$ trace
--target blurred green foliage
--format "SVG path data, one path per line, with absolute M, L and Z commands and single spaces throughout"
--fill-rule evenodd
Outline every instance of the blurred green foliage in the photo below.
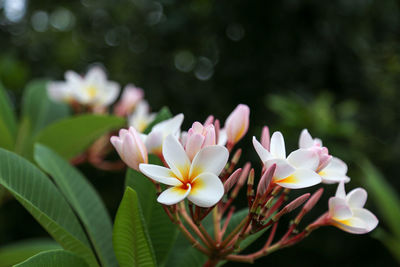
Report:
M 300 129 L 308 128 L 313 136 L 321 137 L 332 153 L 346 160 L 350 166 L 350 175 L 354 177 L 352 187 L 365 184 L 362 176 L 353 170 L 361 155 L 371 160 L 387 180 L 394 193 L 399 193 L 400 181 L 397 177 L 397 163 L 400 156 L 400 48 L 400 2 L 394 1 L 354 0 L 323 1 L 313 0 L 258 1 L 164 0 L 136 0 L 26 1 L 25 11 L 19 19 L 5 6 L 14 0 L 0 0 L 0 77 L 17 110 L 21 110 L 22 88 L 34 78 L 62 79 L 65 71 L 69 69 L 84 73 L 88 65 L 97 62 L 103 63 L 112 79 L 124 84 L 133 83 L 144 88 L 147 98 L 155 111 L 168 104 L 174 114 L 182 111 L 186 117 L 184 129 L 194 120 L 204 120 L 210 112 L 223 119 L 240 102 L 249 104 L 251 108 L 251 125 L 249 137 L 241 143 L 248 147 L 246 153 L 256 159 L 249 140 L 252 134 L 259 135 L 259 127 L 267 123 L 273 130 L 281 130 L 287 138 L 290 148 L 295 148 Z M 285 266 L 295 258 L 299 265 L 310 266 L 321 260 L 330 260 L 331 267 L 344 262 L 352 255 L 351 265 L 395 265 L 394 260 L 374 241 L 365 237 L 339 235 L 333 230 L 320 232 L 321 238 L 313 237 L 301 245 L 259 263 L 274 262 L 274 266 Z M 29 235 L 41 233 L 35 226 L 21 230 L 9 218 L 25 221 L 30 219 L 18 214 L 18 207 L 11 203 L 6 205 L 0 214 L 1 244 Z M 93 173 L 90 177 L 99 177 L 94 183 L 103 191 L 108 207 L 115 213 L 118 200 L 111 196 L 117 192 L 122 192 L 122 181 L 114 181 L 112 176 L 87 167 L 84 171 Z M 317 254 L 311 259 L 303 253 L 316 253 L 318 246 L 330 237 L 338 239 L 322 248 L 323 255 Z M 374 212 L 381 216 L 378 206 L 372 204 Z M 388 224 L 381 220 L 381 227 Z M 354 251 L 347 255 L 344 250 Z M 352 256 L 362 254 L 364 258 Z M 115 184 L 111 190 L 110 182 Z

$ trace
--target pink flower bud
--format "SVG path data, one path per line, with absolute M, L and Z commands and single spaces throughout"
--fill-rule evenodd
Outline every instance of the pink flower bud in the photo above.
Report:
M 133 85 L 130 84 L 125 87 L 120 99 L 120 100 L 116 105 L 114 111 L 115 114 L 119 116 L 125 116 L 131 113 L 138 102 L 144 97 L 144 93 L 142 89 L 138 88 Z
M 228 144 L 232 144 L 233 145 L 237 143 L 247 132 L 249 125 L 249 118 L 250 110 L 248 106 L 243 104 L 239 104 L 235 109 L 228 117 L 225 123 L 225 127 L 228 140 Z
M 139 163 L 148 163 L 148 155 L 147 150 L 143 142 L 140 137 L 139 133 L 132 127 L 128 129 L 130 130 L 122 129 L 119 132 L 119 136 L 112 136 L 110 140 L 113 145 L 117 151 L 123 161 L 130 167 L 136 170 L 139 170 Z
M 194 122 L 192 126 L 189 130 L 185 139 L 185 150 L 191 161 L 197 153 L 204 147 L 216 144 L 216 137 L 214 125 L 210 124 L 205 126 L 198 122 Z

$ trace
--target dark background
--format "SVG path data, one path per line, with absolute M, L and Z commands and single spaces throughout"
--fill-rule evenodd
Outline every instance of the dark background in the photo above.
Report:
M 307 127 L 312 135 L 322 138 L 331 153 L 345 160 L 349 166 L 349 174 L 353 179 L 346 190 L 363 185 L 363 177 L 356 172 L 360 155 L 370 159 L 381 171 L 395 190 L 399 193 L 400 183 L 397 171 L 400 153 L 400 90 L 400 5 L 399 1 L 347 0 L 334 1 L 300 0 L 269 1 L 149 0 L 80 1 L 0 0 L 0 79 L 9 91 L 18 110 L 23 87 L 32 79 L 45 77 L 62 81 L 65 71 L 70 69 L 84 74 L 90 64 L 101 63 L 108 71 L 109 77 L 123 85 L 132 83 L 144 88 L 147 99 L 155 111 L 166 105 L 175 113 L 185 113 L 184 129 L 188 129 L 194 120 L 202 121 L 211 113 L 223 121 L 238 103 L 247 103 L 251 109 L 251 123 L 248 135 L 239 145 L 245 149 L 244 156 L 256 163 L 258 159 L 250 143 L 252 134 L 259 136 L 262 125 L 269 125 L 272 131 L 279 130 L 283 132 L 289 148 L 294 150 L 300 130 Z M 283 250 L 257 261 L 257 265 L 294 266 L 396 266 L 396 262 L 380 242 L 369 235 L 354 236 L 333 228 L 326 228 L 317 231 L 297 246 Z M 16 202 L 8 202 L 1 209 L 0 245 L 45 233 Z M 113 217 L 122 193 L 123 173 L 105 173 L 83 165 L 83 170 L 99 190 Z M 325 186 L 327 190 L 317 210 L 310 217 L 315 217 L 327 209 L 327 200 L 334 192 L 336 186 Z M 379 216 L 379 211 L 370 197 L 367 207 Z M 385 222 L 381 220 L 380 226 L 385 228 Z

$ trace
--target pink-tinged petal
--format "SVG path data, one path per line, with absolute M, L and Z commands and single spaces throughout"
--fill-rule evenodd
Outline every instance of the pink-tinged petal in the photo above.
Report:
M 191 187 L 189 183 L 186 188 L 180 186 L 174 187 L 172 187 L 162 192 L 157 199 L 158 202 L 167 205 L 172 205 L 178 203 L 186 198 L 189 194 L 191 190 Z
M 130 167 L 137 170 L 140 163 L 147 163 L 147 152 L 142 142 L 139 137 L 132 134 L 125 134 L 122 138 L 122 155 L 121 157 L 126 164 Z
M 340 198 L 336 197 L 331 197 L 329 200 L 329 213 L 335 221 L 336 220 L 345 220 L 350 218 L 354 215 L 353 214 L 345 199 Z
M 294 151 L 288 156 L 287 161 L 293 166 L 297 168 L 311 169 L 311 170 L 315 171 L 318 167 L 319 163 L 319 159 L 318 154 L 311 150 L 307 149 L 299 149 L 295 151 Z
M 205 139 L 204 138 L 203 148 L 204 146 L 215 145 L 216 143 L 216 136 L 215 129 L 213 125 L 209 125 L 205 127 L 205 135 L 204 133 Z
M 224 193 L 224 187 L 220 179 L 215 174 L 206 172 L 197 176 L 195 180 L 192 183 L 192 189 L 187 198 L 196 205 L 200 207 L 209 207 L 213 206 L 220 201 Z
M 269 151 L 265 148 L 262 145 L 256 138 L 256 137 L 253 136 L 253 145 L 262 162 L 264 163 L 268 160 L 269 160 L 273 157 Z
M 362 208 L 365 204 L 367 199 L 367 191 L 362 188 L 356 188 L 349 192 L 346 197 L 347 202 L 352 209 L 358 209 Z
M 346 194 L 344 186 L 344 182 L 342 182 L 344 181 L 340 182 L 336 191 L 335 197 L 341 198 L 344 199 L 346 198 Z
M 139 167 L 140 171 L 145 175 L 155 181 L 164 184 L 172 186 L 181 186 L 182 182 L 176 178 L 174 173 L 169 169 L 161 166 L 149 164 L 140 164 Z
M 122 158 L 122 149 L 123 143 L 120 137 L 116 136 L 112 136 L 110 139 L 110 141 L 117 151 L 121 158 Z
M 162 146 L 162 152 L 164 159 L 168 165 L 178 178 L 182 180 L 186 179 L 188 176 L 191 164 L 191 163 L 187 155 L 182 146 L 176 138 L 172 135 L 168 135 L 165 139 Z
M 249 118 L 250 110 L 248 106 L 240 103 L 228 117 L 225 123 L 225 128 L 227 133 L 228 141 L 229 143 L 236 144 L 247 132 L 249 125 Z
M 135 143 L 140 154 L 143 160 L 142 164 L 143 163 L 147 163 L 148 159 L 148 153 L 141 136 L 133 127 L 129 127 L 129 132 L 134 138 Z
M 262 146 L 268 150 L 270 149 L 270 135 L 269 128 L 266 126 L 264 126 L 262 130 L 261 138 L 261 142 Z
M 321 177 L 322 179 L 322 183 L 329 184 L 333 184 L 342 182 L 347 183 L 350 181 L 350 178 L 347 176 L 341 173 L 333 172 L 329 172 L 324 170 L 318 173 Z
M 209 146 L 205 147 L 198 152 L 192 161 L 192 165 L 190 169 L 190 173 L 189 175 L 192 179 L 196 178 L 199 174 L 206 172 L 212 173 L 215 175 L 219 175 L 225 166 L 228 160 L 229 156 L 229 152 L 225 147 L 217 145 Z
M 315 173 L 314 171 L 306 169 L 296 169 L 295 172 L 290 175 L 289 176 L 279 180 L 274 177 L 277 184 L 283 187 L 292 189 L 296 189 L 309 187 L 317 184 L 321 182 L 321 180 L 320 176 Z
M 154 132 L 158 131 L 163 133 L 163 136 L 164 138 L 170 134 L 174 135 L 178 133 L 180 130 L 180 128 L 184 118 L 184 116 L 183 114 L 179 114 L 174 117 L 170 119 L 163 121 L 157 124 L 152 128 L 152 133 L 154 130 Z
M 268 169 L 273 165 L 276 164 L 276 167 L 273 180 L 276 181 L 287 177 L 294 173 L 296 170 L 294 167 L 289 164 L 286 160 L 282 159 L 270 159 L 272 160 L 267 160 L 264 164 L 265 168 Z
M 310 134 L 309 133 L 307 129 L 303 129 L 300 135 L 299 142 L 299 148 L 309 148 L 313 146 L 314 145 L 314 141 Z
M 270 148 L 270 152 L 273 156 L 277 158 L 284 159 L 286 158 L 286 154 L 285 145 L 284 139 L 282 134 L 278 131 L 279 132 L 274 132 L 271 138 Z
M 185 149 L 188 156 L 190 160 L 194 160 L 193 159 L 198 152 L 200 151 L 203 144 L 204 140 L 205 139 L 203 135 L 197 133 L 193 133 L 188 139 L 186 143 Z

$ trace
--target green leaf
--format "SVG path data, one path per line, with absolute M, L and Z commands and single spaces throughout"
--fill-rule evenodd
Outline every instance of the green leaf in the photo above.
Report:
M 383 218 L 383 219 L 397 239 L 400 240 L 400 229 L 399 225 L 400 219 L 400 200 L 398 196 L 393 188 L 386 180 L 376 167 L 367 160 L 363 160 L 361 166 L 361 168 L 364 174 L 365 178 L 365 184 L 371 197 L 374 202 L 378 207 L 379 212 Z
M 170 220 L 163 209 L 160 203 L 156 202 L 156 191 L 153 183 L 146 177 L 142 174 L 132 169 L 128 169 L 125 182 L 127 186 L 132 187 L 137 193 L 142 211 L 157 259 L 157 263 L 161 266 L 163 266 L 173 245 L 178 234 L 178 229 Z M 149 158 L 150 163 L 160 165 L 161 163 L 158 158 L 151 154 Z
M 11 103 L 2 84 L 0 82 L 0 137 L 1 135 L 0 142 L 0 146 L 9 150 L 13 150 L 15 143 L 15 139 L 17 130 L 15 114 Z
M 35 144 L 35 159 L 39 166 L 52 176 L 54 181 L 81 220 L 85 228 L 89 238 L 103 266 L 117 266 L 117 262 L 115 256 L 112 245 L 112 222 L 100 197 L 93 187 L 79 171 L 50 149 L 40 144 Z
M 121 267 L 131 267 L 136 266 L 141 267 L 152 266 L 156 266 L 155 258 L 152 251 L 151 242 L 146 231 L 146 227 L 141 212 L 137 195 L 135 191 L 129 187 L 127 187 L 117 212 L 114 226 L 113 237 L 113 244 L 118 261 Z
M 170 111 L 168 107 L 163 107 L 158 113 L 155 118 L 148 126 L 143 133 L 146 134 L 150 133 L 150 132 L 154 125 L 158 124 L 159 123 L 172 117 L 172 113 Z
M 55 151 L 65 159 L 70 159 L 78 155 L 84 151 L 98 138 L 109 131 L 117 129 L 124 126 L 126 122 L 124 118 L 107 115 L 94 115 L 88 114 L 65 119 L 50 125 L 40 132 L 37 137 L 36 141 L 49 147 Z
M 29 119 L 31 127 L 31 134 L 34 135 L 42 129 L 48 125 L 60 119 L 64 118 L 69 115 L 69 108 L 67 104 L 63 103 L 54 102 L 49 99 L 47 92 L 47 85 L 48 81 L 44 80 L 36 80 L 31 82 L 26 86 L 23 97 L 22 104 L 22 119 L 26 117 Z
M 55 267 L 53 266 L 62 267 L 87 267 L 88 265 L 83 259 L 75 254 L 68 251 L 63 250 L 53 250 L 42 252 L 32 257 L 21 263 L 13 266 L 18 267 Z
M 90 248 L 90 245 L 82 228 L 77 218 L 68 204 L 56 187 L 45 174 L 27 160 L 11 152 L 0 148 L 0 184 L 6 188 L 32 215 L 47 231 L 62 247 L 73 252 L 87 260 L 90 266 L 98 266 L 96 258 Z
M 0 248 L 0 267 L 8 267 L 21 262 L 38 253 L 44 251 L 61 248 L 54 240 L 48 239 L 33 239 L 31 240 L 25 240 L 4 246 Z

